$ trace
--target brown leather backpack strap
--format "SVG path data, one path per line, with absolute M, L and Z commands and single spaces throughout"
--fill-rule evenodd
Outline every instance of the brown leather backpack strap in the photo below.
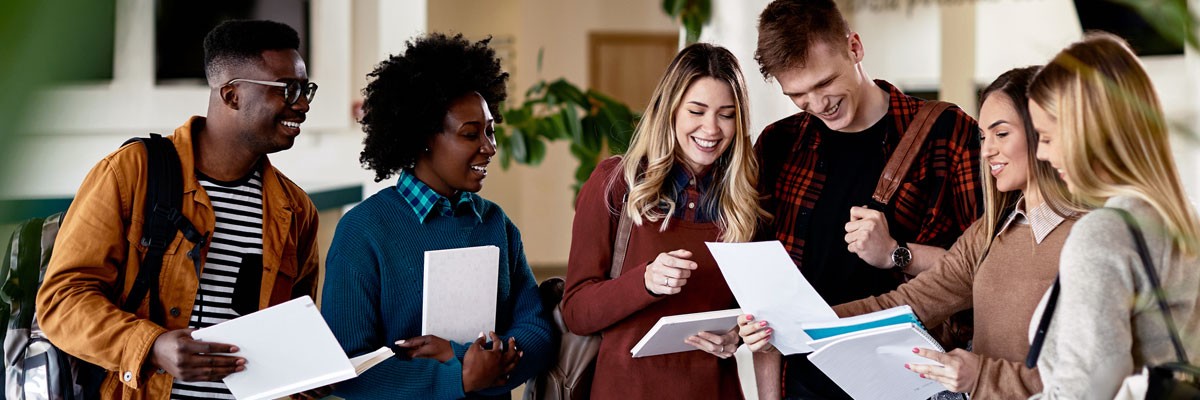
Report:
M 898 189 L 905 175 L 907 174 L 934 124 L 940 115 L 953 104 L 941 101 L 931 100 L 921 105 L 916 115 L 909 125 L 896 148 L 886 164 L 872 197 L 878 205 L 886 206 Z
M 614 279 L 620 276 L 622 269 L 631 232 L 632 222 L 631 218 L 624 209 L 624 204 L 621 205 L 619 215 L 620 219 L 617 234 L 614 241 L 612 261 L 609 278 Z

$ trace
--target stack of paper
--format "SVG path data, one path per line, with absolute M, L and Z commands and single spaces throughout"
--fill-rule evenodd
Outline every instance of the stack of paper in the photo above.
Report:
M 868 314 L 829 322 L 803 324 L 807 333 L 815 339 L 808 344 L 817 350 L 807 356 L 815 365 L 848 394 L 858 400 L 881 399 L 925 399 L 944 389 L 942 385 L 934 381 L 922 378 L 904 367 L 905 363 L 941 365 L 937 362 L 914 354 L 911 349 L 918 347 L 942 351 L 942 347 L 924 330 L 908 305 Z
M 425 251 L 422 314 L 422 334 L 435 336 L 460 343 L 469 343 L 475 340 L 481 332 L 495 331 L 499 262 L 499 249 L 495 246 L 474 247 L 432 251 Z
M 837 320 L 837 315 L 802 275 L 779 241 L 746 243 L 706 243 L 743 312 L 753 315 L 758 321 L 768 321 L 773 331 L 770 341 L 778 350 L 787 355 L 812 352 L 807 343 L 810 339 L 800 325 L 807 322 Z
M 662 317 L 630 351 L 635 358 L 690 351 L 698 349 L 684 342 L 685 339 L 703 331 L 721 335 L 736 327 L 736 321 L 741 312 L 740 308 L 715 311 L 686 314 Z
M 233 355 L 247 359 L 246 370 L 228 375 L 223 381 L 235 397 L 242 400 L 273 399 L 353 378 L 367 369 L 392 356 L 392 352 L 388 347 L 349 360 L 310 298 L 305 296 L 216 325 L 194 331 L 191 336 L 196 340 L 236 345 L 240 350 Z

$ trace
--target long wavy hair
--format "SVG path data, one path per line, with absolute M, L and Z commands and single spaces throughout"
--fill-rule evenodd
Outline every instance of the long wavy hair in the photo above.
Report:
M 1185 256 L 1194 257 L 1200 254 L 1200 223 L 1186 196 L 1170 149 L 1167 124 L 1157 94 L 1144 68 L 1123 39 L 1107 33 L 1090 33 L 1084 39 L 1065 48 L 1035 77 L 1029 88 L 1030 98 L 1056 120 L 1061 133 L 1063 160 L 1069 172 L 1066 178 L 1073 187 L 1072 195 L 1082 202 L 1095 207 L 1102 206 L 1108 198 L 1120 195 L 1131 196 L 1149 203 L 1162 220 L 1176 250 Z
M 676 140 L 674 115 L 682 101 L 683 93 L 696 81 L 708 77 L 727 83 L 733 91 L 735 106 L 735 130 L 731 144 L 712 166 L 713 184 L 709 194 L 710 204 L 716 212 L 716 222 L 721 231 L 720 239 L 725 242 L 740 242 L 752 240 L 759 221 L 768 214 L 760 207 L 756 188 L 758 166 L 754 156 L 749 131 L 748 98 L 745 83 L 736 58 L 725 48 L 705 43 L 697 43 L 684 48 L 673 60 L 655 89 L 652 98 L 636 128 L 629 148 L 622 159 L 620 169 L 629 187 L 624 209 L 618 212 L 626 212 L 639 227 L 644 221 L 661 222 L 661 230 L 665 230 L 676 207 L 668 178 L 674 166 L 682 162 L 683 153 Z
M 1049 162 L 1037 159 L 1036 154 L 1037 135 L 1029 114 L 1027 88 L 1036 73 L 1040 70 L 1041 66 L 1030 66 L 1010 70 L 1002 74 L 982 92 L 979 103 L 982 104 L 995 96 L 1004 96 L 1009 100 L 1018 115 L 1026 143 L 1027 171 L 1027 190 L 1035 190 L 1037 195 L 1057 214 L 1066 218 L 1073 219 L 1086 211 L 1086 207 L 1072 199 L 1065 184 Z M 981 176 L 983 190 L 984 220 L 987 237 L 995 237 L 997 224 L 1008 216 L 1022 195 L 1020 191 L 1003 192 L 996 189 L 995 177 L 985 171 Z M 986 156 L 982 151 L 980 166 L 988 165 Z

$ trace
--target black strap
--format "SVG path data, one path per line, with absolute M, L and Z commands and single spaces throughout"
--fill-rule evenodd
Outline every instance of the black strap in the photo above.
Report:
M 1056 275 L 1047 304 L 1044 310 L 1034 338 L 1032 342 L 1025 362 L 1025 366 L 1031 369 L 1036 367 L 1039 356 L 1044 343 L 1045 336 L 1056 307 L 1058 295 L 1060 288 L 1059 279 Z
M 1136 221 L 1128 211 L 1115 208 L 1106 208 L 1115 212 L 1124 220 L 1137 248 L 1137 250 L 1148 279 L 1153 287 L 1153 291 L 1175 350 L 1179 363 L 1187 363 L 1188 359 L 1172 318 L 1158 275 L 1156 271 L 1143 235 L 1137 225 Z M 1026 367 L 1031 368 L 1035 367 L 1044 339 L 1045 333 L 1049 326 L 1051 317 L 1054 311 L 1059 290 L 1059 282 L 1056 278 L 1051 294 L 1026 359 Z
M 1122 209 L 1110 208 L 1121 216 L 1125 221 L 1128 229 L 1133 238 L 1147 276 L 1153 287 L 1153 292 L 1169 333 L 1179 362 L 1185 364 L 1189 362 L 1177 331 L 1166 300 L 1164 291 L 1150 255 L 1149 250 L 1142 233 L 1133 217 L 1128 211 Z
M 147 177 L 143 229 L 141 244 L 147 249 L 132 287 L 121 310 L 135 312 L 149 293 L 150 320 L 161 325 L 165 324 L 158 283 L 164 256 L 177 232 L 181 232 L 187 240 L 196 245 L 187 253 L 198 269 L 200 264 L 200 249 L 204 247 L 207 235 L 201 234 L 180 211 L 182 207 L 182 171 L 179 157 L 171 141 L 157 134 L 151 133 L 149 138 L 133 138 L 125 143 L 141 142 L 147 151 Z

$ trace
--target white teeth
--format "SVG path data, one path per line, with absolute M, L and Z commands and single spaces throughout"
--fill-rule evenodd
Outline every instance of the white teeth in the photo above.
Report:
M 482 166 L 471 166 L 470 168 L 485 175 L 487 174 L 487 172 L 486 167 Z
M 706 148 L 712 148 L 716 146 L 719 142 L 719 141 L 706 140 L 694 137 L 691 138 L 701 147 Z
M 840 107 L 840 102 L 836 104 L 829 111 L 821 114 L 821 115 L 826 116 L 830 116 L 837 112 Z
M 1006 164 L 991 164 L 989 168 L 993 171 L 1003 168 Z
M 287 121 L 282 121 L 281 123 L 285 126 L 296 129 L 300 128 L 301 123 L 297 122 Z

